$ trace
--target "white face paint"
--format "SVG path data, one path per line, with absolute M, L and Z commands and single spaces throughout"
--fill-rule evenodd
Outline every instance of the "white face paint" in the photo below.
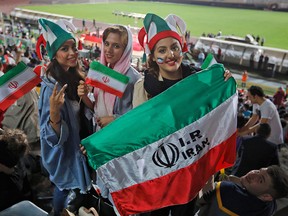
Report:
M 155 46 L 153 56 L 153 60 L 157 63 L 159 67 L 159 71 L 162 76 L 169 79 L 169 76 L 172 80 L 174 76 L 178 77 L 177 74 L 183 58 L 183 55 L 181 46 L 180 42 L 176 39 L 171 37 L 167 37 L 158 41 Z

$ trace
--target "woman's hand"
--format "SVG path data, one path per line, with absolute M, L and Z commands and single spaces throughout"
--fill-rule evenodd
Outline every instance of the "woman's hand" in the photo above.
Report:
M 83 155 L 87 156 L 87 152 L 84 146 L 80 144 L 80 151 L 81 151 Z
M 83 80 L 80 80 L 79 83 L 77 90 L 77 93 L 80 98 L 84 96 L 87 96 L 89 91 L 88 86 Z
M 65 101 L 65 89 L 67 88 L 67 84 L 66 84 L 61 88 L 59 92 L 57 90 L 58 83 L 56 83 L 53 90 L 52 94 L 50 97 L 50 118 L 49 120 L 50 124 L 57 134 L 58 135 L 60 135 L 61 116 L 60 113 L 61 108 L 63 105 Z
M 59 112 L 60 114 L 60 110 L 63 105 L 65 101 L 65 89 L 67 88 L 67 84 L 66 84 L 61 88 L 59 92 L 57 91 L 58 83 L 56 83 L 53 89 L 52 95 L 50 97 L 50 114 L 52 113 L 51 111 L 55 112 Z
M 88 93 L 92 91 L 92 89 L 88 89 L 93 87 L 87 85 L 83 80 L 80 80 L 79 83 L 77 90 L 77 93 L 80 99 L 79 104 L 82 100 L 83 101 L 85 105 L 93 111 L 94 110 L 94 106 L 93 102 L 89 99 L 88 94 Z
M 226 68 L 224 75 L 225 81 L 227 81 L 231 76 L 232 78 L 232 73 L 228 70 Z
M 105 116 L 103 117 L 98 117 L 96 120 L 98 125 L 102 128 L 109 124 L 110 123 L 115 120 L 114 116 Z

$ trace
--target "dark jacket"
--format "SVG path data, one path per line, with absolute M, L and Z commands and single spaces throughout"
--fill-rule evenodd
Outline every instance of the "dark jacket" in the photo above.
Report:
M 253 137 L 244 138 L 240 146 L 237 159 L 234 166 L 233 166 L 231 174 L 240 177 L 246 174 L 251 170 L 255 170 L 272 165 L 279 165 L 278 150 L 277 145 L 267 140 L 263 137 L 257 135 Z

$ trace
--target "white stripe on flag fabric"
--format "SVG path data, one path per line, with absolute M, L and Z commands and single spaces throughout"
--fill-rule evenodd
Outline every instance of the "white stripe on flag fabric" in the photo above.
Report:
M 213 55 L 214 54 L 209 53 L 205 59 L 202 65 L 201 64 L 201 69 L 205 69 L 215 64 L 217 64 L 217 62 Z
M 41 79 L 33 72 L 33 68 L 28 67 L 24 62 L 19 62 L 17 66 L 12 69 L 4 74 L 0 79 L 0 107 L 1 111 L 6 109 L 18 99 L 35 87 L 35 86 L 41 82 Z
M 121 98 L 126 88 L 130 78 L 109 68 L 95 61 L 90 64 L 90 66 L 86 79 L 86 83 L 115 95 Z
M 20 40 L 18 40 L 16 44 L 17 49 L 18 48 L 21 48 L 22 44 L 22 41 Z
M 160 140 L 145 147 L 110 161 L 96 170 L 98 174 L 109 189 L 109 191 L 118 210 L 123 215 L 129 215 L 149 211 L 163 207 L 178 204 L 183 204 L 193 199 L 196 194 L 202 189 L 206 181 L 215 173 L 223 167 L 229 167 L 234 163 L 235 157 L 235 152 L 236 128 L 235 114 L 234 109 L 237 105 L 238 100 L 236 93 L 235 95 L 202 118 L 188 126 Z M 160 199 L 154 194 L 164 194 L 168 197 L 164 200 Z M 159 203 L 152 208 L 147 202 L 146 199 L 150 199 L 150 203 Z M 137 194 L 140 194 L 136 200 L 133 196 Z M 136 161 L 130 165 L 129 161 Z M 117 170 L 117 172 L 111 172 L 111 170 Z M 134 208 L 127 208 L 126 206 L 132 207 Z M 225 114 L 224 119 L 222 114 Z M 228 116 L 226 112 L 230 113 Z
M 186 203 L 193 199 L 210 176 L 222 168 L 233 165 L 235 157 L 236 126 L 237 108 L 236 81 L 232 78 L 224 82 L 224 67 L 217 63 L 208 69 L 184 79 L 162 93 L 127 113 L 96 133 L 80 142 L 86 147 L 90 165 L 97 169 L 97 174 L 111 193 L 116 207 L 121 215 L 134 214 L 173 205 Z
M 229 137 L 233 136 L 236 130 L 235 112 L 234 111 L 237 106 L 238 99 L 236 94 L 203 117 L 189 125 L 145 147 L 127 154 L 119 158 L 115 158 L 99 168 L 96 172 L 101 172 L 101 176 L 105 176 L 105 181 L 107 184 L 116 183 L 115 185 L 109 185 L 112 193 L 123 188 L 129 187 L 136 183 L 145 182 L 185 167 L 195 162 L 205 155 L 208 151 L 227 140 Z M 139 168 L 136 163 L 129 167 L 129 169 L 120 169 L 125 166 L 126 161 L 138 161 L 141 154 L 141 160 L 145 160 L 145 164 L 143 168 L 147 173 L 139 173 Z M 112 167 L 117 170 L 121 170 L 121 172 L 111 173 L 107 167 Z M 164 156 L 171 158 L 175 158 L 165 162 L 161 160 L 165 160 Z M 139 175 L 131 176 L 131 172 Z M 166 155 L 162 155 L 164 149 Z M 230 124 L 229 128 L 225 127 Z M 228 114 L 224 114 L 227 112 L 231 112 Z M 117 182 L 121 182 L 120 186 Z

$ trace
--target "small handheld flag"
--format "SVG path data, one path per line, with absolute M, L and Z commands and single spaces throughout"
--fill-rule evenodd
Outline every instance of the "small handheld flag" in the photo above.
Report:
M 39 76 L 33 71 L 33 68 L 27 66 L 24 62 L 19 62 L 17 66 L 7 72 L 2 76 L 0 78 L 0 110 L 4 111 L 5 110 L 18 99 L 25 95 L 27 93 L 31 90 L 38 84 L 42 81 L 41 80 Z
M 87 75 L 86 79 L 86 83 L 90 85 L 101 89 L 105 91 L 115 95 L 121 98 L 123 95 L 129 81 L 129 77 L 128 77 L 113 70 L 99 63 L 99 62 L 94 61 L 90 64 L 90 68 Z
M 201 67 L 201 69 L 205 69 L 211 66 L 212 65 L 217 63 L 217 62 L 214 57 L 213 54 L 209 53 L 205 59 Z

